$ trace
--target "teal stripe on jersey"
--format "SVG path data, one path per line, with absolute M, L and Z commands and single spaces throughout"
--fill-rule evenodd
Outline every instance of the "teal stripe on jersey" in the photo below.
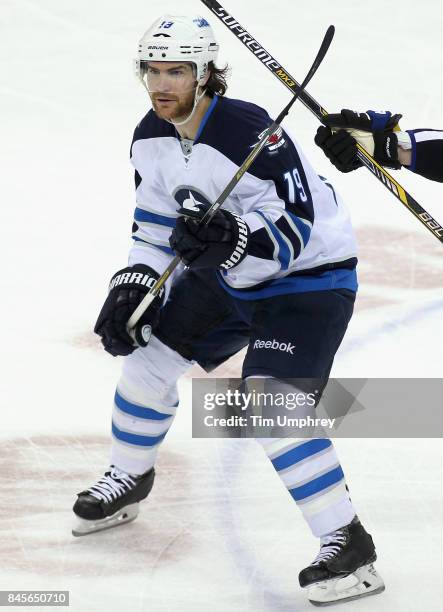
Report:
M 137 242 L 142 242 L 149 245 L 159 249 L 167 254 L 171 255 L 175 254 L 173 250 L 169 247 L 152 243 L 145 239 L 144 240 L 134 235 L 135 236 L 132 236 L 133 240 Z
M 260 210 L 256 212 L 263 218 L 266 225 L 270 230 L 277 242 L 279 247 L 279 249 L 277 257 L 280 264 L 282 270 L 287 270 L 289 266 L 291 258 L 290 253 L 289 247 L 282 237 L 282 233 L 280 231 Z
M 309 240 L 311 233 L 311 228 L 298 217 L 290 212 L 289 210 L 284 211 L 289 215 L 292 221 L 295 225 L 299 231 L 302 237 L 303 241 L 302 248 L 306 246 Z
M 176 219 L 169 217 L 156 213 L 149 212 L 143 209 L 137 207 L 135 210 L 134 217 L 135 221 L 143 222 L 147 222 L 171 228 L 175 228 L 176 224 Z

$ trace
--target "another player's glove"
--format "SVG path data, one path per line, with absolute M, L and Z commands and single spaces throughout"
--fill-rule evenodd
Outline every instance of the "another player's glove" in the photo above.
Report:
M 393 130 L 398 129 L 398 123 L 403 115 L 399 114 L 393 115 L 389 112 L 375 112 L 370 110 L 365 113 L 358 113 L 344 108 L 340 113 L 327 115 L 323 120 L 325 125 L 318 128 L 315 138 L 316 143 L 335 166 L 342 172 L 350 172 L 364 165 L 357 157 L 357 142 L 366 149 L 379 164 L 394 169 L 398 169 L 402 166 L 399 161 L 397 148 L 398 140 Z
M 216 212 L 207 225 L 198 225 L 208 208 L 204 205 L 198 204 L 196 209 L 180 208 L 176 226 L 172 233 L 169 241 L 172 249 L 180 256 L 185 264 L 192 268 L 219 268 L 228 270 L 239 264 L 247 255 L 249 235 L 249 228 L 242 218 L 224 209 L 220 209 Z
M 134 329 L 135 337 L 135 343 L 128 333 L 126 326 L 130 317 L 142 300 L 159 277 L 157 273 L 147 265 L 140 264 L 122 269 L 113 276 L 110 283 L 108 296 L 102 308 L 93 331 L 101 337 L 101 341 L 106 351 L 115 356 L 119 355 L 124 356 L 131 354 L 138 346 L 147 346 L 152 330 L 158 322 L 160 308 L 164 298 L 164 287 L 158 294 L 142 316 Z

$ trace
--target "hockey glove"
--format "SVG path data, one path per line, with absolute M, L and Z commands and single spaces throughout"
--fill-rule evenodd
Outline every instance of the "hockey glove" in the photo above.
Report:
M 325 125 L 318 128 L 315 138 L 316 143 L 335 166 L 342 172 L 349 172 L 358 168 L 363 165 L 357 156 L 357 142 L 366 149 L 377 162 L 384 166 L 395 169 L 399 169 L 401 165 L 398 159 L 397 140 L 394 130 L 398 129 L 398 123 L 402 115 L 398 114 L 393 115 L 389 112 L 382 112 L 378 113 L 370 110 L 365 113 L 357 113 L 344 108 L 340 113 L 327 115 L 323 120 Z
M 108 296 L 102 308 L 93 331 L 101 337 L 101 341 L 106 351 L 114 356 L 120 355 L 125 356 L 130 354 L 140 346 L 147 346 L 152 330 L 158 322 L 160 308 L 164 298 L 164 287 L 158 294 L 142 316 L 134 329 L 135 335 L 135 344 L 127 330 L 127 322 L 132 314 L 159 277 L 157 273 L 147 265 L 141 264 L 136 265 L 122 269 L 113 276 L 110 283 Z
M 175 228 L 172 233 L 170 239 L 171 248 L 180 256 L 185 264 L 191 268 L 219 268 L 228 270 L 239 264 L 247 255 L 249 228 L 242 218 L 224 209 L 220 209 L 216 212 L 207 225 L 198 225 L 208 208 L 200 203 L 195 210 L 180 208 L 179 215 Z

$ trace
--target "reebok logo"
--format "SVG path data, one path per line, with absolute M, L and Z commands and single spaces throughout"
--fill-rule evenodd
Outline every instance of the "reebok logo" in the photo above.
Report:
M 295 355 L 293 351 L 295 349 L 295 345 L 291 344 L 290 342 L 284 343 L 285 342 L 279 343 L 276 339 L 266 341 L 257 339 L 254 343 L 253 350 L 258 349 L 266 349 L 277 350 Z

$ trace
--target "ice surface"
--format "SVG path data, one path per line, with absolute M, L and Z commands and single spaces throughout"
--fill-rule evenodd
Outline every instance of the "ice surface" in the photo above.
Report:
M 192 440 L 190 433 L 190 375 L 181 381 L 182 406 L 161 451 L 155 488 L 134 524 L 76 540 L 70 534 L 75 493 L 95 481 L 108 459 L 110 405 L 120 364 L 102 352 L 90 331 L 111 273 L 125 264 L 134 202 L 128 151 L 133 128 L 149 107 L 144 92 L 132 75 L 131 63 L 139 36 L 161 12 L 210 14 L 197 0 L 164 1 L 4 0 L 1 4 L 1 186 L 2 317 L 0 589 L 70 589 L 72 611 L 239 611 L 293 612 L 311 608 L 297 585 L 297 572 L 315 556 L 318 547 L 266 458 L 254 442 Z M 382 108 L 404 113 L 403 128 L 440 127 L 443 97 L 440 59 L 443 9 L 438 0 L 391 2 L 326 2 L 241 0 L 226 7 L 301 81 L 330 22 L 338 29 L 330 52 L 308 89 L 327 110 Z M 320 174 L 329 178 L 348 202 L 360 242 L 360 292 L 355 315 L 333 369 L 336 376 L 441 377 L 443 327 L 442 246 L 366 171 L 340 176 L 312 142 L 317 120 L 298 104 L 286 121 Z M 442 449 L 437 440 L 339 440 L 337 446 L 361 519 L 374 535 L 379 552 L 378 568 L 388 587 L 383 595 L 355 603 L 337 606 L 337 610 L 440 611 L 439 575 L 442 562 Z M 230 95 L 258 102 L 276 116 L 290 95 L 214 17 L 213 24 L 222 47 L 222 58 L 232 65 Z M 401 170 L 396 176 L 436 219 L 443 220 L 442 187 Z M 217 375 L 238 375 L 241 356 L 230 361 Z M 203 375 L 196 366 L 191 375 Z

